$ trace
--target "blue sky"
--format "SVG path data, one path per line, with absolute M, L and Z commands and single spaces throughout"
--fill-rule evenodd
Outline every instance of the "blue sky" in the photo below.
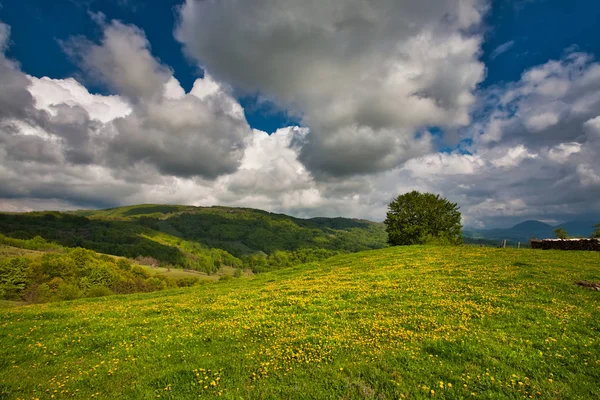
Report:
M 484 53 L 483 58 L 488 68 L 488 76 L 483 85 L 488 85 L 503 81 L 516 81 L 523 71 L 532 66 L 544 63 L 548 60 L 560 58 L 564 50 L 575 45 L 579 50 L 597 55 L 600 55 L 600 37 L 598 33 L 598 22 L 600 18 L 600 3 L 593 1 L 532 0 L 516 1 L 502 0 L 493 2 L 492 9 L 487 19 L 489 30 L 483 47 Z M 513 46 L 505 53 L 493 59 L 492 55 L 495 49 L 508 42 L 514 42 Z
M 476 227 L 507 226 L 528 218 L 551 222 L 600 217 L 600 163 L 595 155 L 600 149 L 600 3 L 595 1 L 527 0 L 423 0 L 417 3 L 410 0 L 331 0 L 318 6 L 293 0 L 225 0 L 210 2 L 191 0 L 0 0 L 0 86 L 7 88 L 0 95 L 0 210 L 96 208 L 146 202 L 247 206 L 302 216 L 348 216 L 383 220 L 389 199 L 412 189 L 439 193 L 462 205 L 465 225 Z

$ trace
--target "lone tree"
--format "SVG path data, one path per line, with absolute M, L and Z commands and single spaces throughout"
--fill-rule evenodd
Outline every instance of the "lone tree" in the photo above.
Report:
M 458 205 L 431 193 L 422 193 L 415 191 L 399 196 L 389 204 L 385 222 L 388 235 L 388 244 L 393 245 L 407 245 L 431 243 L 452 244 L 462 244 L 463 240 L 462 233 L 461 216 Z
M 596 230 L 592 233 L 591 238 L 600 238 L 600 223 L 597 224 L 593 226 Z
M 553 230 L 553 231 L 557 239 L 566 239 L 569 237 L 568 234 L 565 229 L 559 227 Z

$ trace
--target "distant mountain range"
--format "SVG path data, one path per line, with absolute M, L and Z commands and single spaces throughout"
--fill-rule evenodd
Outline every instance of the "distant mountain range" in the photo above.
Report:
M 528 243 L 531 238 L 535 238 L 542 239 L 555 237 L 554 229 L 561 227 L 572 237 L 589 237 L 594 230 L 593 226 L 598 222 L 592 221 L 571 221 L 555 226 L 536 220 L 530 220 L 518 224 L 510 228 L 502 229 L 485 229 L 481 230 L 465 228 L 464 235 L 467 241 L 475 241 L 479 240 L 486 241 L 499 241 L 505 239 L 514 243 L 517 242 Z

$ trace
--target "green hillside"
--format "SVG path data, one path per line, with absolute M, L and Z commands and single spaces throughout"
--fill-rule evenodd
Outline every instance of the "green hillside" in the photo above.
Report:
M 362 220 L 343 218 L 322 218 L 302 219 L 255 209 L 214 206 L 206 207 L 159 205 L 140 205 L 97 211 L 79 211 L 74 213 L 95 220 L 116 220 L 136 222 L 145 226 L 189 240 L 199 241 L 228 251 L 236 256 L 241 256 L 259 251 L 268 254 L 277 250 L 294 250 L 302 248 L 322 248 L 355 252 L 368 249 L 385 247 L 387 237 L 383 224 Z
M 219 279 L 219 276 L 210 277 L 200 272 L 177 270 L 141 265 L 127 259 L 98 253 L 80 248 L 70 249 L 46 241 L 39 237 L 28 240 L 15 239 L 0 235 L 0 301 L 38 303 L 53 301 L 72 300 L 81 298 L 164 290 L 168 288 L 185 287 L 201 284 L 207 280 Z
M 308 399 L 331 398 L 359 399 L 492 398 L 585 399 L 600 398 L 600 293 L 574 284 L 579 281 L 600 282 L 600 254 L 593 252 L 571 252 L 461 247 L 412 247 L 391 248 L 334 257 L 326 261 L 187 289 L 12 308 L 0 312 L 0 398 L 59 398 L 142 399 L 153 398 Z
M 261 272 L 315 260 L 321 260 L 337 254 L 385 247 L 387 237 L 383 224 L 366 221 L 341 218 L 325 218 L 303 219 L 251 209 L 220 207 L 202 207 L 159 205 L 141 205 L 105 210 L 84 210 L 70 213 L 48 212 L 37 212 L 18 214 L 0 214 L 0 233 L 11 238 L 30 240 L 37 236 L 65 247 L 80 247 L 102 253 L 131 258 L 142 258 L 151 259 L 162 265 L 214 273 L 223 267 L 246 268 Z

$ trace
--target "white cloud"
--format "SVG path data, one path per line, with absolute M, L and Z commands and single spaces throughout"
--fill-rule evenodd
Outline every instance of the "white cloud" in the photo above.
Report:
M 8 46 L 8 44 L 10 36 L 10 27 L 4 23 L 0 22 L 0 52 L 4 52 Z
M 170 68 L 162 64 L 151 55 L 149 43 L 143 31 L 133 25 L 126 25 L 118 21 L 114 21 L 107 25 L 103 25 L 104 34 L 100 44 L 95 44 L 81 37 L 75 38 L 63 44 L 64 49 L 73 56 L 90 76 L 107 85 L 116 92 L 134 102 L 162 97 L 164 87 L 172 77 L 172 72 Z
M 47 77 L 39 78 L 29 76 L 31 83 L 28 89 L 35 99 L 35 104 L 36 108 L 46 111 L 55 116 L 57 112 L 54 106 L 62 104 L 70 106 L 79 106 L 86 110 L 90 117 L 105 123 L 127 115 L 131 112 L 131 108 L 128 103 L 118 96 L 103 96 L 90 94 L 87 89 L 73 78 L 63 79 L 51 79 Z
M 567 142 L 580 141 L 583 133 L 582 126 L 585 121 L 597 116 L 600 109 L 600 98 L 597 94 L 600 89 L 600 66 L 588 54 L 576 53 L 568 53 L 563 59 L 536 66 L 525 72 L 519 81 L 488 89 L 480 93 L 480 109 L 487 109 L 487 117 L 477 123 L 481 128 L 475 138 L 477 143 L 490 146 L 500 142 L 515 142 L 512 146 L 520 144 L 537 149 Z
M 548 157 L 553 161 L 563 164 L 567 162 L 570 156 L 574 154 L 580 153 L 582 149 L 582 144 L 575 142 L 570 143 L 562 143 L 550 149 L 548 153 Z
M 207 78 L 197 81 L 196 86 L 208 85 L 217 88 L 202 97 L 184 93 L 168 67 L 160 65 L 149 53 L 149 45 L 139 29 L 116 23 L 104 26 L 105 34 L 102 44 L 98 45 L 84 41 L 71 42 L 72 55 L 83 54 L 96 61 L 97 65 L 83 65 L 89 73 L 106 81 L 118 93 L 112 96 L 91 95 L 85 87 L 72 78 L 61 80 L 26 76 L 16 63 L 0 53 L 0 135 L 0 198 L 6 207 L 22 198 L 30 199 L 30 204 L 54 204 L 58 202 L 81 206 L 107 206 L 144 198 L 146 193 L 163 192 L 182 202 L 190 201 L 177 193 L 177 188 L 202 177 L 210 180 L 226 173 L 234 172 L 240 163 L 247 138 L 251 133 L 240 107 L 226 89 Z M 142 79 L 127 80 L 138 72 L 147 75 Z M 120 56 L 132 58 L 131 64 Z
M 208 76 L 197 80 L 192 92 L 186 95 L 170 69 L 154 58 L 150 52 L 150 46 L 143 32 L 135 27 L 114 21 L 104 27 L 104 35 L 100 44 L 91 43 L 81 38 L 70 41 L 66 46 L 71 54 L 77 58 L 86 72 L 104 83 L 128 100 L 132 110 L 129 114 L 113 120 L 108 130 L 116 132 L 108 143 L 107 157 L 112 166 L 126 167 L 141 163 L 149 163 L 156 167 L 161 173 L 185 177 L 200 176 L 211 179 L 223 174 L 234 172 L 239 166 L 245 145 L 245 137 L 251 133 L 241 108 L 224 86 L 217 84 Z M 212 88 L 198 95 L 202 87 Z
M 591 140 L 593 140 L 600 139 L 600 116 L 591 119 L 585 122 L 584 127 L 584 129 L 588 135 Z
M 504 155 L 498 158 L 492 158 L 491 161 L 492 164 L 497 167 L 501 167 L 512 168 L 518 166 L 523 160 L 531 158 L 536 158 L 538 154 L 531 154 L 525 146 L 520 145 L 515 147 L 507 149 Z
M 559 122 L 559 118 L 556 114 L 549 112 L 545 112 L 545 113 L 534 115 L 526 119 L 525 124 L 527 128 L 534 132 L 539 132 L 557 124 Z
M 514 46 L 515 42 L 516 41 L 512 40 L 507 42 L 506 42 L 496 47 L 490 56 L 490 59 L 493 60 L 502 54 L 508 52 Z
M 471 175 L 477 173 L 484 165 L 484 161 L 477 155 L 450 154 L 442 153 L 437 153 L 410 160 L 405 164 L 404 169 L 411 172 L 415 177 L 425 178 L 433 176 L 458 175 Z
M 184 43 L 187 52 L 214 76 L 248 92 L 258 92 L 301 116 L 303 124 L 311 128 L 301 146 L 300 159 L 317 178 L 326 180 L 328 176 L 348 176 L 387 170 L 430 151 L 428 137 L 416 138 L 415 131 L 437 125 L 453 127 L 470 123 L 469 108 L 474 102 L 472 92 L 484 76 L 484 66 L 479 60 L 482 36 L 474 33 L 488 4 L 478 0 L 429 0 L 417 2 L 410 0 L 388 0 L 373 2 L 358 0 L 336 0 L 317 4 L 287 0 L 225 0 L 217 2 L 200 2 L 189 0 L 181 8 L 177 38 Z
M 164 98 L 171 100 L 178 100 L 186 96 L 185 90 L 181 86 L 179 81 L 173 75 L 165 85 L 164 90 Z
M 582 185 L 585 187 L 593 186 L 596 187 L 600 186 L 600 169 L 597 170 L 593 165 L 589 164 L 581 164 L 577 166 L 577 173 L 579 176 Z

